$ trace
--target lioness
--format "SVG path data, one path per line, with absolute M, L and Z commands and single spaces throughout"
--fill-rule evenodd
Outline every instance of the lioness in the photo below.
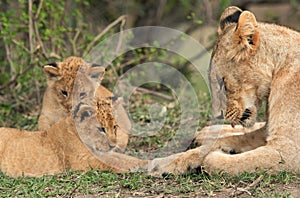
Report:
M 181 173 L 201 167 L 208 171 L 225 171 L 235 175 L 247 171 L 254 171 L 258 169 L 268 169 L 272 172 L 286 170 L 300 173 L 300 115 L 299 111 L 300 107 L 300 34 L 288 28 L 272 24 L 262 23 L 257 23 L 254 14 L 248 11 L 243 11 L 236 7 L 228 7 L 221 16 L 219 27 L 219 36 L 213 50 L 209 72 L 212 96 L 213 112 L 221 114 L 221 110 L 233 128 L 237 123 L 248 128 L 253 127 L 254 131 L 244 135 L 228 136 L 223 136 L 224 131 L 228 130 L 229 125 L 219 132 L 223 137 L 212 141 L 205 141 L 197 136 L 205 137 L 201 132 L 195 137 L 199 147 L 166 158 L 154 159 L 149 170 L 152 174 L 173 173 Z M 265 125 L 255 124 L 257 114 L 264 99 L 267 99 L 267 121 Z M 215 131 L 221 127 L 211 126 L 202 131 Z M 231 131 L 240 131 L 241 127 L 237 127 Z
M 77 99 L 78 103 L 71 109 L 71 113 L 65 118 L 58 121 L 47 130 L 37 131 L 27 131 L 10 128 L 0 128 L 0 170 L 12 177 L 23 176 L 41 176 L 47 174 L 54 174 L 69 170 L 108 169 L 117 172 L 125 172 L 138 170 L 146 167 L 147 161 L 140 160 L 126 155 L 110 151 L 104 152 L 98 150 L 97 157 L 91 153 L 89 149 L 82 142 L 77 132 L 79 130 L 89 135 L 96 132 L 103 133 L 101 126 L 97 123 L 97 115 L 93 98 L 94 91 L 96 87 L 96 83 L 88 76 L 89 71 L 77 76 L 78 85 L 73 92 L 73 96 Z M 102 141 L 107 143 L 109 150 L 109 139 L 104 134 Z
M 105 68 L 85 62 L 81 57 L 68 57 L 64 62 L 53 63 L 43 66 L 43 70 L 46 74 L 48 87 L 47 88 L 44 95 L 42 108 L 38 123 L 39 130 L 45 130 L 50 128 L 56 122 L 65 118 L 70 114 L 72 106 L 72 93 L 75 80 L 77 76 L 78 69 L 81 67 L 90 67 L 99 69 L 102 68 L 104 73 Z M 129 136 L 128 132 L 130 131 L 131 124 L 126 112 L 122 106 L 121 102 L 119 100 L 113 101 L 114 97 L 112 93 L 100 84 L 95 95 L 98 119 L 102 127 L 106 132 L 106 134 L 111 141 L 116 145 L 115 150 L 124 151 L 127 145 Z

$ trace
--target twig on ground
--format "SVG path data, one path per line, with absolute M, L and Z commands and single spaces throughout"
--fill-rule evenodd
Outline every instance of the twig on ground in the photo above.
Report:
M 136 88 L 136 92 L 137 91 L 141 93 L 154 95 L 170 101 L 174 100 L 173 97 L 167 95 L 154 91 L 140 87 Z
M 232 194 L 235 196 L 240 195 L 244 193 L 246 193 L 251 196 L 252 195 L 251 192 L 250 192 L 245 188 L 236 187 L 238 188 L 235 190 L 239 192 L 237 193 Z
M 75 192 L 80 186 L 80 184 L 78 184 L 75 188 L 74 187 L 70 193 L 69 193 L 68 197 L 74 197 Z
M 263 175 L 261 175 L 248 186 L 246 187 L 249 188 L 254 187 L 258 185 L 260 181 L 261 182 L 263 179 Z
M 260 175 L 259 177 L 250 184 L 244 188 L 237 187 L 237 186 L 240 182 L 235 186 L 233 192 L 232 191 L 231 196 L 238 196 L 244 193 L 245 192 L 251 196 L 252 196 L 251 192 L 248 191 L 249 189 L 258 185 L 260 181 L 261 182 L 263 179 L 263 175 Z

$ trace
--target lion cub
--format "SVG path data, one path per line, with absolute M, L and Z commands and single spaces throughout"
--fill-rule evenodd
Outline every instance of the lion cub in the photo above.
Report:
M 44 95 L 42 108 L 38 123 L 39 130 L 45 130 L 50 128 L 55 123 L 63 119 L 69 115 L 72 108 L 72 104 L 73 100 L 72 95 L 73 87 L 77 76 L 78 70 L 81 67 L 102 68 L 102 76 L 106 70 L 102 67 L 98 67 L 100 66 L 85 62 L 82 58 L 76 57 L 68 57 L 64 62 L 53 63 L 43 66 L 43 71 L 45 72 L 47 79 L 47 88 Z M 123 152 L 127 145 L 129 137 L 128 131 L 130 130 L 131 124 L 127 114 L 121 103 L 121 99 L 114 100 L 115 98 L 111 92 L 101 85 L 99 85 L 95 94 L 97 117 L 103 129 L 108 137 L 115 145 L 115 150 L 118 151 Z M 91 69 L 89 75 L 92 75 L 93 69 Z
M 0 128 L 0 170 L 11 177 L 28 176 L 38 177 L 43 175 L 61 173 L 68 170 L 77 170 L 106 169 L 116 172 L 121 172 L 136 171 L 147 167 L 148 162 L 120 153 L 115 152 L 110 149 L 111 142 L 103 130 L 101 124 L 97 122 L 98 116 L 95 107 L 95 103 L 93 97 L 97 85 L 89 76 L 89 71 L 80 73 L 76 81 L 76 87 L 72 93 L 75 102 L 70 111 L 69 115 L 59 120 L 46 130 L 32 131 L 28 131 L 11 128 Z M 93 151 L 91 145 L 87 145 L 83 143 L 89 140 L 80 138 L 80 134 L 85 134 L 88 139 L 96 133 L 98 133 L 98 140 L 102 142 L 100 150 Z

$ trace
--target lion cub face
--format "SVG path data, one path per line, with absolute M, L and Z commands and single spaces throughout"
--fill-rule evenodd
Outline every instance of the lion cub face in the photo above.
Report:
M 44 94 L 43 105 L 38 123 L 39 130 L 47 130 L 58 121 L 72 114 L 72 107 L 76 102 L 76 97 L 74 101 L 74 92 L 79 91 L 77 90 L 90 84 L 83 81 L 74 81 L 80 77 L 80 75 L 83 71 L 84 76 L 87 76 L 99 84 L 95 92 L 93 91 L 95 103 L 96 114 L 98 121 L 102 127 L 102 130 L 110 142 L 110 146 L 114 147 L 114 151 L 124 151 L 127 145 L 129 136 L 128 131 L 130 129 L 131 125 L 130 121 L 125 110 L 122 106 L 122 101 L 120 98 L 114 97 L 112 93 L 100 84 L 104 75 L 105 68 L 98 65 L 85 62 L 81 57 L 70 57 L 62 62 L 48 64 L 43 67 L 43 70 L 47 77 L 48 86 Z M 95 148 L 99 148 L 103 146 L 100 140 Z
M 254 15 L 247 11 L 242 12 L 238 7 L 228 7 L 223 13 L 220 20 L 219 37 L 213 51 L 211 60 L 209 78 L 210 76 L 210 86 L 212 90 L 213 105 L 218 105 L 214 112 L 224 113 L 225 119 L 229 121 L 233 126 L 236 124 L 240 124 L 246 127 L 250 127 L 254 125 L 257 113 L 261 106 L 262 101 L 268 94 L 269 83 L 258 68 L 258 63 L 257 56 L 259 49 L 259 44 L 260 32 Z
M 85 68 L 86 75 L 92 76 L 96 74 L 104 75 L 105 67 L 93 67 L 92 64 L 86 63 L 82 58 L 76 57 L 68 57 L 64 62 L 51 63 L 43 66 L 43 70 L 46 74 L 48 86 L 44 96 L 43 105 L 38 125 L 40 130 L 44 130 L 48 128 L 59 120 L 64 118 L 69 115 L 72 108 L 73 87 L 79 68 Z

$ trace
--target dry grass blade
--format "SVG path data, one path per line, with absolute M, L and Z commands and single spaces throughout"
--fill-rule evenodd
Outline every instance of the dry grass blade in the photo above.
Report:
M 259 177 L 246 187 L 245 188 L 237 187 L 237 186 L 240 182 L 238 183 L 231 194 L 231 196 L 238 196 L 244 193 L 246 193 L 251 196 L 252 196 L 251 192 L 248 191 L 249 189 L 258 185 L 263 179 L 263 175 L 260 175 Z

